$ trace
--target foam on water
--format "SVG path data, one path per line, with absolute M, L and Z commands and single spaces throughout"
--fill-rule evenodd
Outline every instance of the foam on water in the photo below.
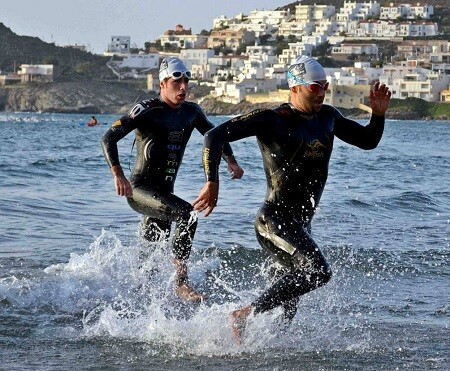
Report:
M 92 243 L 88 252 L 81 254 L 72 253 L 68 262 L 52 265 L 30 277 L 14 278 L 5 278 L 0 281 L 0 298 L 11 306 L 20 307 L 22 311 L 32 311 L 54 322 L 65 316 L 69 323 L 64 326 L 64 336 L 89 339 L 106 338 L 146 342 L 154 351 L 161 352 L 170 349 L 171 355 L 221 355 L 238 353 L 244 351 L 256 352 L 267 348 L 312 350 L 325 349 L 371 349 L 374 345 L 371 339 L 371 330 L 364 318 L 364 307 L 355 302 L 355 298 L 343 295 L 343 290 L 354 285 L 349 275 L 338 273 L 338 278 L 326 288 L 303 296 L 298 313 L 291 326 L 286 329 L 279 322 L 281 311 L 277 310 L 250 318 L 245 335 L 245 348 L 240 348 L 234 344 L 228 324 L 228 314 L 257 297 L 269 282 L 268 274 L 272 267 L 271 259 L 267 259 L 258 252 L 247 251 L 239 246 L 229 251 L 219 251 L 213 247 L 203 252 L 194 251 L 190 261 L 190 279 L 193 285 L 209 296 L 210 300 L 199 305 L 188 304 L 176 298 L 173 293 L 174 272 L 167 244 L 162 241 L 151 246 L 152 251 L 142 263 L 142 252 L 149 246 L 137 237 L 125 245 L 113 232 L 103 230 Z M 61 336 L 59 325 L 52 329 Z

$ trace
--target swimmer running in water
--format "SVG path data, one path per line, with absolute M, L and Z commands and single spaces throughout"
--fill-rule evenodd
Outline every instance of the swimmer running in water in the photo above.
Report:
M 176 277 L 176 286 L 175 291 L 178 296 L 188 301 L 199 302 L 204 297 L 191 287 L 188 280 L 188 271 L 186 262 L 189 257 L 197 224 L 197 216 L 191 204 L 173 194 L 175 180 L 189 139 L 193 130 L 197 129 L 202 135 L 214 127 L 197 104 L 185 101 L 191 73 L 180 59 L 172 57 L 162 61 L 159 74 L 161 92 L 159 98 L 143 101 L 134 106 L 130 113 L 117 120 L 102 138 L 102 146 L 105 157 L 114 177 L 115 187 L 118 195 L 127 197 L 129 205 L 136 211 L 144 215 L 142 225 L 143 237 L 152 242 L 158 241 L 162 234 L 166 239 L 170 234 L 172 222 L 176 224 L 172 242 Z M 130 183 L 125 176 L 120 164 L 117 143 L 134 129 L 135 133 L 137 150 L 136 160 Z M 223 147 L 224 156 L 233 179 L 242 178 L 243 171 L 234 158 L 230 145 L 226 143 Z
M 263 204 L 256 217 L 255 226 L 257 240 L 262 247 L 270 252 L 283 268 L 272 285 L 250 305 L 232 312 L 229 318 L 233 335 L 237 343 L 241 345 L 243 333 L 248 317 L 252 314 L 263 313 L 279 306 L 283 307 L 285 320 L 288 325 L 295 315 L 300 296 L 327 283 L 331 277 L 331 269 L 318 246 L 311 236 L 311 223 L 322 194 L 327 179 L 329 162 L 335 136 L 345 142 L 366 150 L 374 149 L 381 139 L 384 129 L 384 116 L 389 104 L 391 93 L 386 85 L 377 82 L 372 86 L 369 97 L 372 114 L 368 125 L 364 126 L 345 117 L 334 107 L 323 103 L 328 84 L 324 68 L 313 58 L 301 56 L 288 68 L 287 77 L 291 95 L 290 102 L 272 110 L 258 110 L 230 120 L 216 127 L 205 135 L 203 162 L 207 181 L 194 203 L 195 210 L 204 212 L 207 217 L 216 206 L 219 187 L 218 167 L 222 145 L 227 142 L 231 142 L 247 137 L 256 136 L 262 156 L 267 182 L 267 193 Z

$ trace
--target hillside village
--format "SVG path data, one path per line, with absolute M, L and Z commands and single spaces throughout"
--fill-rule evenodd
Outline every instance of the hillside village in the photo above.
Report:
M 112 36 L 104 55 L 108 57 L 106 65 L 116 80 L 138 79 L 145 81 L 149 92 L 157 92 L 159 85 L 157 70 L 161 59 L 168 56 L 177 56 L 184 60 L 193 75 L 192 85 L 204 87 L 209 93 L 207 97 L 234 104 L 244 101 L 254 103 L 287 101 L 288 93 L 286 78 L 286 68 L 301 54 L 317 57 L 326 69 L 331 84 L 325 101 L 338 107 L 368 109 L 364 104 L 372 82 L 379 80 L 388 85 L 396 99 L 419 98 L 429 102 L 450 102 L 450 34 L 440 31 L 434 5 L 411 3 L 381 5 L 378 1 L 359 2 L 353 1 L 344 1 L 342 6 L 295 3 L 277 10 L 256 10 L 247 15 L 239 14 L 232 18 L 219 16 L 212 21 L 212 30 L 194 34 L 182 25 L 176 25 L 173 30 L 167 30 L 154 42 L 148 42 L 142 50 L 132 49 L 130 36 Z M 0 85 L 7 85 L 15 82 L 42 81 L 53 82 L 53 70 L 59 67 L 49 64 L 21 64 L 15 74 L 7 73 L 0 76 Z

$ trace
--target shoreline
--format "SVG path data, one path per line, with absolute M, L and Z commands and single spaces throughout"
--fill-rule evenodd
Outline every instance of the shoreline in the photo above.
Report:
M 113 114 L 122 115 L 129 111 L 136 102 L 157 96 L 140 89 L 136 84 L 125 82 L 97 81 L 69 81 L 64 82 L 18 85 L 0 87 L 0 112 L 19 112 L 81 114 Z M 417 98 L 411 98 L 404 100 L 396 100 L 392 102 L 386 114 L 386 119 L 403 120 L 450 121 L 450 103 L 432 102 L 427 102 Z M 270 109 L 280 106 L 282 102 L 251 103 L 247 101 L 243 101 L 237 104 L 225 103 L 212 98 L 206 98 L 201 101 L 200 105 L 206 114 L 210 116 L 235 116 L 247 113 L 257 109 Z M 368 119 L 370 114 L 359 109 L 345 109 L 337 107 L 345 116 L 356 119 Z M 195 99 L 187 99 L 194 102 L 202 96 L 195 96 L 195 89 L 191 89 Z

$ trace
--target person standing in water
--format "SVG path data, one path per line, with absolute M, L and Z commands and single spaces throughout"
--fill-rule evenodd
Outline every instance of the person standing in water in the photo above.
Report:
M 257 241 L 282 265 L 283 269 L 275 282 L 259 297 L 249 305 L 232 312 L 229 317 L 231 329 L 237 343 L 241 343 L 246 322 L 250 315 L 265 312 L 282 305 L 286 322 L 290 323 L 296 313 L 300 296 L 324 285 L 331 279 L 331 268 L 311 235 L 311 223 L 326 183 L 329 163 L 335 137 L 367 151 L 376 148 L 384 131 L 385 113 L 388 107 L 391 95 L 388 87 L 377 82 L 371 88 L 369 99 L 372 112 L 368 125 L 364 126 L 343 116 L 335 107 L 323 103 L 328 86 L 325 70 L 315 59 L 301 55 L 288 69 L 287 78 L 290 91 L 290 102 L 272 110 L 257 110 L 245 115 L 234 118 L 214 128 L 205 135 L 203 162 L 207 181 L 193 205 L 196 211 L 204 211 L 207 217 L 217 204 L 219 185 L 218 168 L 221 150 L 225 143 L 256 135 L 262 156 L 267 182 L 267 193 L 263 204 L 256 217 L 255 226 Z
M 142 225 L 143 237 L 152 242 L 169 237 L 172 223 L 176 224 L 172 242 L 176 277 L 176 294 L 185 300 L 199 302 L 204 297 L 190 286 L 188 276 L 187 261 L 189 257 L 197 225 L 197 215 L 194 211 L 192 205 L 174 194 L 174 186 L 178 171 L 189 139 L 195 128 L 203 135 L 214 126 L 207 118 L 198 104 L 186 101 L 189 80 L 192 74 L 180 59 L 172 57 L 163 60 L 160 66 L 159 76 L 161 92 L 160 97 L 140 102 L 132 108 L 130 113 L 117 120 L 102 138 L 102 146 L 105 157 L 113 175 L 117 194 L 126 197 L 130 206 L 136 211 L 144 215 Z M 134 129 L 137 151 L 135 166 L 130 181 L 125 176 L 120 164 L 117 143 Z M 242 177 L 243 171 L 234 158 L 230 144 L 224 144 L 223 149 L 224 157 L 228 164 L 228 169 L 234 180 Z

